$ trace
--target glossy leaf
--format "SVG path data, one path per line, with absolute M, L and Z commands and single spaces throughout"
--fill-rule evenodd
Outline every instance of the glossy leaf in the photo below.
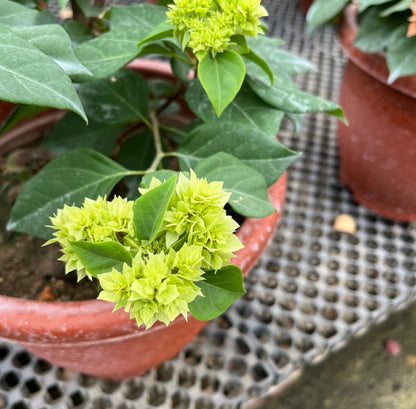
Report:
M 69 242 L 69 245 L 83 265 L 86 271 L 90 274 L 95 277 L 102 273 L 111 272 L 113 268 L 119 271 L 122 270 L 123 263 L 132 264 L 132 256 L 123 245 L 115 241 L 110 241 L 95 243 L 83 241 L 76 241 L 74 242 Z
M 299 155 L 285 147 L 277 141 L 272 139 L 263 133 L 259 132 L 256 128 L 227 121 L 217 121 L 212 123 L 202 125 L 192 131 L 187 138 L 175 153 L 179 157 L 181 170 L 188 170 L 196 167 L 201 160 L 222 151 L 230 154 L 241 160 L 247 165 L 259 171 L 265 178 L 268 186 L 276 182 L 284 171 Z
M 16 28 L 14 31 L 21 37 L 37 48 L 45 54 L 50 57 L 70 76 L 78 81 L 92 77 L 91 72 L 81 64 L 79 60 L 76 58 L 72 48 L 70 37 L 62 27 L 56 24 L 50 24 L 46 25 L 20 28 Z
M 404 76 L 416 74 L 416 37 L 407 38 L 405 35 L 406 31 L 405 27 L 400 27 L 394 31 L 390 38 L 386 54 L 387 62 L 390 73 L 388 80 L 389 84 L 393 82 L 398 78 Z
M 12 31 L 0 25 L 0 98 L 10 102 L 52 107 L 71 110 L 79 114 L 86 120 L 84 110 L 69 77 L 54 61 L 28 42 Z
M 263 102 L 248 86 L 244 85 L 236 97 L 224 111 L 221 115 L 220 120 L 224 120 L 236 122 L 254 127 L 274 139 L 276 137 L 282 118 L 283 120 L 284 113 Z M 217 120 L 217 116 L 211 105 L 208 97 L 200 84 L 198 80 L 193 80 L 189 85 L 185 97 L 188 105 L 194 114 L 206 122 L 210 121 Z
M 39 13 L 37 11 L 21 5 L 14 1 L 4 0 L 0 0 L 0 25 L 4 25 L 14 27 L 22 26 L 22 27 L 34 25 L 36 17 Z
M 196 297 L 194 301 L 189 304 L 190 311 L 194 318 L 201 320 L 210 320 L 215 318 L 226 311 L 233 302 L 246 293 L 243 284 L 243 279 L 241 270 L 238 266 L 232 265 L 228 265 L 215 272 L 211 271 L 204 274 L 205 280 L 196 283 L 201 289 L 203 296 Z
M 240 89 L 245 76 L 245 66 L 242 57 L 235 52 L 227 50 L 213 58 L 208 52 L 200 61 L 198 67 L 198 72 L 200 81 L 208 96 L 217 115 L 219 116 L 234 98 Z
M 307 14 L 307 18 L 308 28 L 311 32 L 315 30 L 322 25 L 337 16 L 344 8 L 348 4 L 350 0 L 315 0 L 311 6 Z
M 57 155 L 59 155 L 76 148 L 85 147 L 91 148 L 105 155 L 109 155 L 113 148 L 115 140 L 123 128 L 122 126 L 113 126 L 104 124 L 100 122 L 90 121 L 88 125 L 76 115 L 72 113 L 67 113 L 53 129 L 47 140 L 43 145 Z
M 78 89 L 79 94 L 88 116 L 91 119 L 104 124 L 113 125 L 137 121 L 145 119 L 147 115 L 147 87 L 146 82 L 140 74 L 130 70 L 121 70 L 109 78 L 93 81 L 80 85 Z
M 177 175 L 175 174 L 159 186 L 147 192 L 135 201 L 133 209 L 133 221 L 137 238 L 140 240 L 145 240 L 147 244 L 153 241 L 156 237 L 162 225 L 165 214 L 176 185 Z
M 62 155 L 49 163 L 35 176 L 25 184 L 12 210 L 10 220 L 7 226 L 8 230 L 14 230 L 28 233 L 46 239 L 51 238 L 52 233 L 51 229 L 46 227 L 50 222 L 49 218 L 55 214 L 57 210 L 66 204 L 80 206 L 86 197 L 94 199 L 108 194 L 116 183 L 131 172 L 108 158 L 88 148 L 80 148 Z
M 270 203 L 267 190 L 267 184 L 265 179 L 261 173 L 247 165 L 242 161 L 229 154 L 220 152 L 200 161 L 194 170 L 199 177 L 205 177 L 209 182 L 216 181 L 224 181 L 223 186 L 224 190 L 232 193 L 228 202 L 233 209 L 242 216 L 260 218 L 270 215 L 275 209 Z

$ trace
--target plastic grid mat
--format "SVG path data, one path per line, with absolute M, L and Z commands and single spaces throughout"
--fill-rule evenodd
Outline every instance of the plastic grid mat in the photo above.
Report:
M 123 381 L 109 381 L 74 373 L 51 365 L 31 355 L 16 345 L 0 342 L 0 409 L 78 409 L 82 408 L 99 409 L 167 408 L 176 409 L 227 409 L 244 407 L 250 399 L 266 393 L 272 386 L 280 383 L 306 362 L 318 362 L 331 351 L 341 347 L 355 334 L 365 332 L 371 322 L 383 319 L 391 311 L 407 304 L 414 298 L 416 278 L 415 250 L 416 230 L 414 224 L 395 223 L 375 216 L 352 201 L 350 193 L 340 185 L 337 177 L 336 120 L 326 115 L 307 116 L 299 135 L 295 135 L 290 125 L 284 127 L 279 137 L 288 146 L 304 154 L 290 169 L 287 196 L 284 214 L 273 240 L 258 264 L 246 278 L 247 294 L 233 305 L 223 316 L 209 324 L 200 335 L 175 358 L 150 371 L 145 376 Z M 271 32 L 285 40 L 285 47 L 313 61 L 320 70 L 298 77 L 302 89 L 332 100 L 337 100 L 344 59 L 332 28 L 326 28 L 311 38 L 305 34 L 304 18 L 297 8 L 295 0 L 265 1 L 270 14 L 269 23 Z M 334 218 L 343 213 L 351 215 L 357 223 L 357 232 L 353 235 L 338 232 L 333 229 Z

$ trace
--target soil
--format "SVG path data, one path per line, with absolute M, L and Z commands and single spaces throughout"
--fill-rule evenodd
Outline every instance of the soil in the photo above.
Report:
M 56 244 L 43 247 L 44 240 L 25 234 L 5 231 L 11 209 L 24 182 L 35 173 L 52 158 L 52 154 L 47 150 L 35 146 L 17 150 L 5 157 L 0 157 L 0 294 L 14 297 L 44 301 L 70 301 L 92 299 L 96 298 L 98 291 L 97 282 L 84 279 L 77 283 L 77 278 L 75 272 L 65 275 L 63 262 L 57 260 L 60 256 L 59 248 Z

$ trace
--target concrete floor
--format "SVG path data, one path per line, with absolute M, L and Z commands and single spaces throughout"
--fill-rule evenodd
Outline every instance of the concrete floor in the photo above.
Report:
M 416 303 L 409 308 L 394 314 L 383 324 L 374 326 L 368 334 L 349 343 L 347 347 L 327 358 L 323 363 L 313 367 L 306 368 L 300 377 L 277 395 L 263 399 L 256 407 L 264 409 L 416 409 Z M 386 341 L 390 347 L 386 347 Z

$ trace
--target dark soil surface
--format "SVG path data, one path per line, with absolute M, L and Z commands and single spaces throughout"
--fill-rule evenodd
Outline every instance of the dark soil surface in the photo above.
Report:
M 51 154 L 46 150 L 38 147 L 19 149 L 8 156 L 0 158 L 0 294 L 21 298 L 45 301 L 63 301 L 93 299 L 97 297 L 97 283 L 84 279 L 77 284 L 75 272 L 65 275 L 63 262 L 57 260 L 60 256 L 59 248 L 56 244 L 43 247 L 44 241 L 29 235 L 13 232 L 6 232 L 5 228 L 13 204 L 25 180 L 38 170 L 51 159 Z

